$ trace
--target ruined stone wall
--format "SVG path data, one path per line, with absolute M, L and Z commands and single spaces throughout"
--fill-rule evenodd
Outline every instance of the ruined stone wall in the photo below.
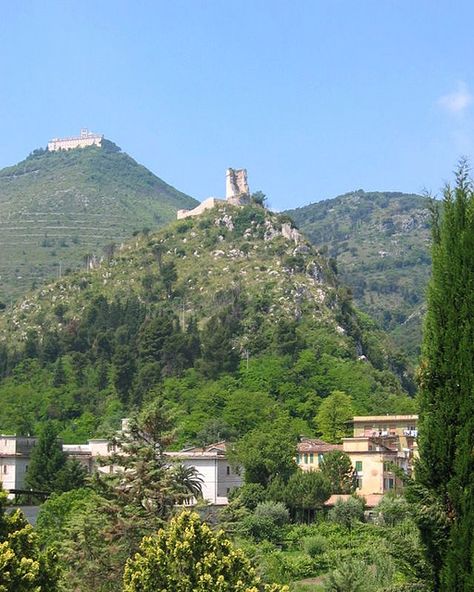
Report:
M 178 210 L 177 215 L 177 220 L 184 219 L 190 217 L 198 216 L 207 210 L 214 208 L 216 205 L 226 203 L 222 200 L 217 198 L 211 197 L 204 201 L 195 208 L 191 210 Z
M 250 195 L 247 177 L 247 169 L 235 169 L 229 168 L 226 172 L 226 198 L 227 202 L 233 205 L 243 205 L 249 202 Z

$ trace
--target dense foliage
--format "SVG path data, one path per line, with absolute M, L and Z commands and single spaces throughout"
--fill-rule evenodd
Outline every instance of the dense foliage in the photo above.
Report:
M 18 510 L 11 514 L 6 512 L 6 494 L 0 487 L 0 592 L 55 592 L 59 589 L 58 584 L 59 572 L 57 568 L 55 552 L 51 550 L 43 553 L 40 549 L 37 535 Z
M 301 239 L 298 247 L 282 235 L 282 219 L 254 205 L 240 209 L 228 207 L 213 211 L 197 219 L 178 222 L 159 234 L 138 237 L 97 269 L 65 278 L 27 298 L 0 319 L 0 423 L 3 431 L 34 434 L 47 419 L 54 422 L 65 442 L 81 442 L 94 435 L 104 435 L 132 410 L 160 395 L 178 415 L 178 443 L 208 443 L 217 439 L 238 438 L 282 417 L 293 426 L 287 433 L 310 434 L 318 429 L 315 420 L 321 403 L 333 390 L 345 391 L 351 398 L 354 413 L 413 412 L 415 403 L 405 393 L 413 387 L 408 367 L 366 317 L 355 311 L 346 290 L 340 286 L 327 261 Z
M 474 456 L 474 289 L 474 188 L 469 178 L 467 167 L 463 162 L 457 172 L 455 188 L 447 187 L 444 193 L 444 215 L 441 222 L 435 213 L 433 235 L 433 277 L 430 285 L 420 373 L 421 399 L 421 415 L 419 444 L 420 460 L 416 473 L 418 500 L 421 506 L 419 519 L 422 535 L 435 575 L 435 590 L 446 592 L 466 592 L 474 587 Z
M 197 514 L 182 512 L 154 537 L 148 537 L 144 539 L 137 554 L 127 562 L 124 577 L 124 592 L 154 592 L 158 590 L 172 590 L 176 592 L 275 592 L 288 592 L 287 586 L 269 585 L 262 584 L 256 575 L 254 569 L 242 551 L 233 548 L 231 543 L 222 532 L 213 533 L 209 526 L 201 522 Z

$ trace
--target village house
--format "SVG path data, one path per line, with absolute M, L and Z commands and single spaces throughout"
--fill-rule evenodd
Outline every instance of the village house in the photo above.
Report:
M 185 467 L 194 467 L 202 481 L 202 490 L 203 498 L 213 505 L 227 505 L 229 494 L 233 489 L 242 485 L 243 479 L 240 472 L 234 470 L 228 461 L 226 452 L 227 444 L 225 440 L 211 445 L 203 447 L 193 447 L 184 449 L 178 452 L 171 452 L 167 454 L 175 460 L 179 460 Z
M 403 485 L 394 468 L 398 468 L 408 475 L 412 472 L 413 462 L 417 454 L 417 425 L 418 415 L 387 415 L 385 416 L 355 416 L 351 422 L 353 426 L 353 436 L 343 439 L 342 444 L 338 445 L 330 444 L 318 439 L 303 438 L 298 445 L 297 462 L 301 469 L 306 471 L 319 469 L 325 454 L 333 450 L 340 450 L 346 453 L 350 458 L 357 477 L 357 493 L 366 496 L 380 496 L 389 491 L 400 491 Z
M 24 489 L 25 477 L 31 452 L 38 439 L 31 437 L 19 437 L 12 435 L 0 435 L 0 482 L 6 491 Z

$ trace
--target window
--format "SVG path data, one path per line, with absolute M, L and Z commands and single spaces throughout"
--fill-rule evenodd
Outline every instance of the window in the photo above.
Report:
M 355 464 L 355 469 L 357 473 L 362 472 L 362 461 L 356 461 Z
M 228 465 L 226 469 L 227 475 L 230 475 L 231 473 L 230 465 L 229 467 Z
M 318 453 L 318 464 L 321 464 L 323 460 L 324 456 L 323 453 Z
M 311 452 L 309 455 L 309 460 L 310 464 L 313 464 L 314 462 L 314 453 Z
M 362 478 L 358 477 L 356 481 L 357 485 L 357 489 L 362 489 Z
M 307 464 L 308 464 L 308 455 L 306 452 L 304 455 L 304 463 Z
M 7 465 L 4 465 L 3 468 L 3 473 L 6 474 L 7 472 Z
M 384 461 L 383 464 L 383 468 L 384 472 L 391 472 L 392 468 L 392 462 L 390 461 Z
M 394 487 L 394 479 L 392 478 L 385 478 L 384 481 L 384 490 L 392 490 Z

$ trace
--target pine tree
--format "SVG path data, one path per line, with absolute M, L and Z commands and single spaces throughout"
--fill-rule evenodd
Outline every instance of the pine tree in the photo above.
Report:
M 420 373 L 420 435 L 419 440 L 420 460 L 416 472 L 417 488 L 423 498 L 419 518 L 420 530 L 434 574 L 434 590 L 446 592 L 466 592 L 474 589 L 474 473 L 474 219 L 474 194 L 466 163 L 462 162 L 456 174 L 456 187 L 445 187 L 443 217 L 440 221 L 436 208 L 433 208 L 433 270 L 428 296 L 428 310 L 426 319 Z
M 58 489 L 58 475 L 61 475 L 66 463 L 66 457 L 62 450 L 61 444 L 58 439 L 56 430 L 51 422 L 45 423 L 41 432 L 37 443 L 33 449 L 26 477 L 26 482 L 29 487 L 35 490 L 45 492 L 52 492 Z

